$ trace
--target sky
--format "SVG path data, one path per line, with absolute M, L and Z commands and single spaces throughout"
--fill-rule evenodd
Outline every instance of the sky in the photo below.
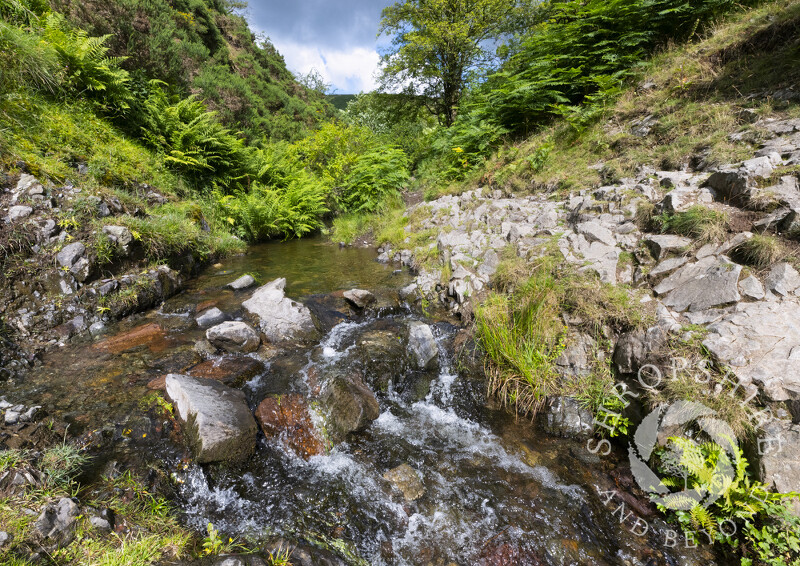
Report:
M 300 74 L 306 74 L 313 69 L 320 73 L 326 82 L 332 85 L 331 91 L 340 94 L 352 94 L 373 90 L 376 86 L 375 74 L 379 61 L 377 32 L 382 8 L 394 4 L 394 0 L 250 0 L 245 14 L 253 30 L 265 34 L 284 57 L 290 71 Z M 388 39 L 384 37 L 380 41 L 380 45 L 387 45 Z

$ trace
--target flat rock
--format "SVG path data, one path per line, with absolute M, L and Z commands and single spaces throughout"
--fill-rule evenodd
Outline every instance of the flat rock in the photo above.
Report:
M 676 257 L 674 258 L 670 258 L 663 261 L 656 265 L 648 274 L 650 278 L 659 278 L 670 274 L 687 263 L 689 258 L 683 257 Z
M 33 210 L 31 207 L 21 205 L 11 206 L 7 217 L 8 222 L 12 222 L 26 218 L 32 214 Z
M 248 288 L 254 285 L 256 281 L 251 275 L 245 274 L 234 281 L 228 284 L 228 287 L 234 290 L 243 290 Z
M 376 298 L 370 291 L 359 289 L 351 289 L 343 293 L 344 298 L 353 305 L 358 308 L 364 308 L 372 303 L 376 302 Z
M 689 310 L 693 312 L 700 311 L 737 302 L 742 299 L 738 291 L 738 282 L 742 267 L 721 257 L 710 261 L 708 267 L 699 267 L 705 260 L 683 268 L 684 273 L 680 280 L 664 299 L 663 304 L 679 312 Z
M 422 497 L 425 493 L 425 489 L 418 473 L 408 464 L 403 464 L 388 471 L 383 474 L 383 478 L 392 484 L 392 486 L 401 492 L 406 501 L 414 501 Z
M 773 488 L 776 492 L 785 493 L 798 490 L 800 483 L 800 425 L 776 419 L 763 426 L 763 434 L 759 442 L 762 454 L 759 459 L 759 469 L 760 479 L 769 487 Z M 800 516 L 800 501 L 794 499 L 790 501 L 796 516 Z
M 650 250 L 653 257 L 657 260 L 663 259 L 667 254 L 682 251 L 692 244 L 692 240 L 685 237 L 673 235 L 648 235 L 644 237 L 644 241 Z
M 243 306 L 248 313 L 257 319 L 260 328 L 270 342 L 278 342 L 300 338 L 316 330 L 311 313 L 307 307 L 286 297 L 284 291 L 286 283 L 284 277 L 268 283 L 256 290 L 250 299 L 244 301 Z
M 431 327 L 424 323 L 417 321 L 413 321 L 409 323 L 409 333 L 408 346 L 412 361 L 418 369 L 428 369 L 435 366 L 438 358 L 438 347 L 434 336 Z
M 206 337 L 209 342 L 216 347 L 229 352 L 239 352 L 246 353 L 253 352 L 258 349 L 261 341 L 257 332 L 246 323 L 237 321 L 226 321 L 210 328 L 206 331 Z
M 202 312 L 200 315 L 196 317 L 196 321 L 199 327 L 203 329 L 207 329 L 213 326 L 220 324 L 226 320 L 226 316 L 220 309 L 213 307 Z
M 324 453 L 325 447 L 322 436 L 317 430 L 313 423 L 308 405 L 303 396 L 296 394 L 290 394 L 277 397 L 270 397 L 262 401 L 256 410 L 256 417 L 267 439 L 277 439 L 295 454 L 305 459 Z
M 797 360 L 793 356 L 800 345 L 800 303 L 795 299 L 781 301 L 763 301 L 751 303 L 739 303 L 733 311 L 707 327 L 709 332 L 703 344 L 718 360 L 730 366 L 739 379 L 746 384 L 754 383 L 762 389 L 768 398 L 775 401 L 800 400 L 800 373 Z
M 164 329 L 159 325 L 155 323 L 149 323 L 137 327 L 131 330 L 122 332 L 97 343 L 92 348 L 113 354 L 117 354 L 134 349 L 138 347 L 145 346 L 153 353 L 157 353 L 165 351 L 171 342 L 168 338 Z
M 581 222 L 576 227 L 576 231 L 581 234 L 590 242 L 599 242 L 608 246 L 616 246 L 616 241 L 612 232 L 606 227 L 595 221 Z
M 201 379 L 184 375 L 170 374 L 166 377 L 166 393 L 175 405 L 179 417 L 186 425 L 187 438 L 198 462 L 203 463 L 219 461 L 240 461 L 246 459 L 254 451 L 257 428 L 256 423 L 249 409 L 243 392 L 229 388 L 218 381 Z
M 187 372 L 191 376 L 199 378 L 218 380 L 227 385 L 238 386 L 260 374 L 265 370 L 264 363 L 249 356 L 227 355 L 221 357 L 207 360 L 191 367 Z

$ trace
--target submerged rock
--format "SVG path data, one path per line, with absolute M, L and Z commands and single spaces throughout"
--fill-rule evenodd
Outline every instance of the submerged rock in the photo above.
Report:
M 198 462 L 203 463 L 219 461 L 240 461 L 246 459 L 254 451 L 257 427 L 245 399 L 244 393 L 230 388 L 217 381 L 201 379 L 179 374 L 169 374 L 166 378 L 166 393 L 174 404 L 179 417 L 186 425 L 187 438 Z
M 286 278 L 280 278 L 266 284 L 255 291 L 251 298 L 243 302 L 243 306 L 248 313 L 258 320 L 259 327 L 270 342 L 278 342 L 300 338 L 316 330 L 310 311 L 307 307 L 286 297 L 284 291 L 286 283 Z
M 400 491 L 406 501 L 414 501 L 422 497 L 425 492 L 424 486 L 417 472 L 408 464 L 403 464 L 390 470 L 383 474 L 383 478 L 390 482 L 392 486 Z
M 220 324 L 225 321 L 226 317 L 224 313 L 219 309 L 215 307 L 213 307 L 204 311 L 198 316 L 196 317 L 196 321 L 199 327 L 203 329 L 207 329 L 213 326 Z
M 315 428 L 306 400 L 300 394 L 290 394 L 282 396 L 270 397 L 261 402 L 256 411 L 255 415 L 267 439 L 279 439 L 284 445 L 301 458 L 307 459 L 315 455 L 323 454 L 325 450 L 322 434 Z
M 238 352 L 247 353 L 256 351 L 261 341 L 257 332 L 251 327 L 243 322 L 230 321 L 224 322 L 208 329 L 206 333 L 207 338 L 211 344 L 221 349 L 231 352 Z

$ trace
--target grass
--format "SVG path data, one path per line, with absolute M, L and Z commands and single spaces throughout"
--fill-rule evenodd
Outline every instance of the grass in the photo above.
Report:
M 768 235 L 756 234 L 751 238 L 743 242 L 731 250 L 730 255 L 734 261 L 759 269 L 766 268 L 782 259 L 787 253 L 785 248 L 778 238 Z
M 503 263 L 507 266 L 501 271 L 505 287 L 514 289 L 510 294 L 493 292 L 475 311 L 477 341 L 486 356 L 490 391 L 519 414 L 535 414 L 547 396 L 562 394 L 591 396 L 583 400 L 594 407 L 601 405 L 614 381 L 599 363 L 588 384 L 582 380 L 566 380 L 557 373 L 555 362 L 567 345 L 569 330 L 561 320 L 562 312 L 582 321 L 581 329 L 597 337 L 601 336 L 603 328 L 607 326 L 622 330 L 644 326 L 650 319 L 626 288 L 601 283 L 593 276 L 579 273 L 573 267 L 558 263 L 552 256 L 545 256 L 526 273 L 519 262 L 507 259 Z
M 653 220 L 661 226 L 661 231 L 689 237 L 703 243 L 721 241 L 726 235 L 729 220 L 727 214 L 697 204 L 685 211 L 672 214 L 663 214 Z

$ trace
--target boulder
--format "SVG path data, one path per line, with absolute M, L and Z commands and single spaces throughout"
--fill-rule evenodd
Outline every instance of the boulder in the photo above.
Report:
M 305 459 L 325 453 L 325 446 L 322 435 L 314 426 L 308 406 L 304 398 L 298 394 L 290 394 L 276 397 L 269 397 L 260 403 L 255 414 L 267 439 L 277 439 L 295 454 Z
M 795 294 L 800 290 L 800 275 L 789 263 L 781 263 L 772 267 L 765 281 L 766 288 L 770 291 L 778 295 L 785 297 Z
M 260 328 L 270 342 L 278 342 L 300 338 L 315 331 L 315 326 L 311 313 L 307 307 L 286 297 L 284 292 L 286 281 L 283 277 L 266 284 L 255 291 L 251 298 L 243 302 L 243 306 L 250 315 L 257 319 Z
M 692 243 L 691 239 L 684 237 L 672 235 L 646 235 L 644 241 L 654 258 L 658 260 L 664 259 L 669 253 L 680 252 L 689 247 Z
M 110 225 L 103 227 L 103 232 L 108 235 L 109 239 L 116 243 L 120 251 L 121 255 L 126 256 L 130 254 L 130 246 L 133 241 L 133 234 L 127 227 Z
M 42 512 L 34 524 L 35 529 L 42 537 L 46 538 L 63 539 L 69 537 L 74 529 L 76 519 L 80 513 L 78 506 L 71 498 L 64 497 L 59 500 L 57 504 L 47 505 Z
M 739 290 L 744 297 L 753 300 L 761 300 L 765 298 L 765 292 L 764 287 L 756 276 L 751 275 L 739 281 Z
M 257 332 L 251 327 L 244 322 L 232 321 L 228 321 L 209 328 L 206 332 L 206 337 L 211 344 L 218 348 L 231 352 L 238 352 L 247 353 L 257 351 L 261 341 Z
M 376 301 L 375 295 L 367 290 L 355 289 L 351 289 L 343 293 L 344 298 L 355 307 L 362 309 Z
M 589 375 L 593 369 L 594 355 L 597 350 L 597 345 L 592 337 L 587 334 L 580 333 L 569 337 L 566 348 L 564 350 L 555 361 L 557 373 L 565 376 L 576 377 Z
M 329 438 L 334 442 L 340 442 L 345 440 L 347 435 L 365 428 L 380 415 L 380 406 L 373 392 L 365 385 L 360 377 L 356 375 L 349 376 L 336 376 L 326 384 L 320 396 L 319 402 L 324 414 L 325 428 Z
M 429 369 L 437 365 L 438 355 L 438 346 L 430 326 L 418 321 L 413 321 L 409 323 L 409 332 L 408 347 L 411 360 L 414 365 L 417 369 Z
M 244 393 L 230 388 L 217 381 L 200 379 L 184 375 L 169 374 L 166 379 L 166 393 L 174 404 L 179 417 L 186 425 L 187 438 L 198 462 L 203 463 L 219 461 L 240 461 L 246 459 L 254 451 L 257 429 L 256 424 L 246 402 Z
M 226 320 L 226 316 L 220 309 L 213 307 L 204 311 L 198 316 L 196 317 L 196 321 L 199 327 L 203 329 L 207 329 L 220 324 Z
M 405 500 L 409 502 L 414 501 L 422 497 L 425 493 L 425 489 L 418 473 L 408 464 L 403 464 L 388 471 L 383 474 L 383 478 L 392 484 L 393 487 L 401 492 Z
M 56 257 L 58 264 L 63 267 L 72 268 L 85 253 L 86 249 L 83 243 L 79 242 L 74 242 L 63 247 L 58 253 Z
M 256 281 L 251 275 L 245 274 L 227 285 L 230 288 L 234 290 L 243 290 L 248 288 L 254 285 Z
M 544 413 L 543 424 L 546 431 L 551 434 L 564 437 L 590 437 L 593 433 L 593 417 L 590 410 L 582 406 L 579 401 L 570 397 L 559 396 L 547 399 Z
M 738 282 L 742 267 L 729 261 L 723 257 L 716 258 L 710 257 L 693 264 L 686 266 L 655 288 L 660 295 L 667 287 L 672 286 L 663 302 L 664 305 L 680 312 L 688 310 L 694 312 L 738 302 L 741 298 L 738 289 Z
M 666 276 L 670 274 L 687 263 L 689 259 L 684 256 L 669 258 L 656 265 L 648 274 L 651 280 L 657 280 L 658 278 Z
M 7 219 L 8 222 L 14 222 L 26 218 L 32 214 L 33 210 L 31 207 L 21 205 L 18 205 L 10 207 L 9 212 Z
M 583 235 L 590 242 L 599 242 L 608 246 L 616 246 L 616 241 L 611 231 L 606 227 L 596 221 L 580 222 L 576 227 L 576 232 Z

